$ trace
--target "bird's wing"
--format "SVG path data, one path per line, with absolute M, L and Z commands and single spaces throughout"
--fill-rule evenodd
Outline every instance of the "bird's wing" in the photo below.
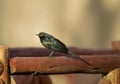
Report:
M 51 43 L 52 46 L 50 47 L 53 49 L 60 52 L 68 53 L 68 49 L 67 49 L 66 45 L 59 40 L 55 38 L 54 39 L 50 39 L 52 40 Z M 54 41 L 53 42 L 53 40 L 54 40 Z
M 43 41 L 41 38 L 41 42 L 46 48 L 51 49 L 51 42 L 50 38 L 45 38 Z

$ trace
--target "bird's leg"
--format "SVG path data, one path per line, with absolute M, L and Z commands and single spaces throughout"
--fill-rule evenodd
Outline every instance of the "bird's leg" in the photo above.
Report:
M 36 71 L 31 75 L 36 76 L 40 75 L 40 72 L 38 71 Z
M 49 57 L 52 57 L 55 51 L 51 51 L 51 54 L 50 52 Z

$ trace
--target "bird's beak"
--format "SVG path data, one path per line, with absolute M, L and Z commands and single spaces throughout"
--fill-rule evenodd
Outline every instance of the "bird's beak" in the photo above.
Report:
M 37 37 L 39 34 L 36 34 Z

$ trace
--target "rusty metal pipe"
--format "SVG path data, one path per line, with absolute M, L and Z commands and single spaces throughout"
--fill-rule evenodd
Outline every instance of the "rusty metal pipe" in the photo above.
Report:
M 9 48 L 9 54 L 11 58 L 14 57 L 19 56 L 23 56 L 27 57 L 31 56 L 32 58 L 32 56 L 37 57 L 48 56 L 50 54 L 51 50 L 44 48 Z M 120 55 L 120 50 L 108 49 L 100 49 L 102 50 L 98 49 L 94 50 L 96 49 L 82 49 L 74 47 L 70 47 L 69 49 L 74 53 L 78 55 Z M 61 56 L 65 55 L 65 54 L 57 52 L 55 52 L 54 56 Z
M 47 57 L 29 57 L 31 56 L 27 57 L 15 57 L 10 60 L 10 71 L 11 69 L 10 73 L 13 74 L 31 74 L 36 71 L 39 71 L 41 75 L 42 74 L 61 74 L 65 73 L 63 74 L 72 73 L 91 73 L 89 74 L 94 73 L 92 74 L 101 73 L 107 73 L 112 70 L 116 68 L 120 67 L 120 56 L 118 55 L 81 55 L 80 57 L 88 62 L 97 68 L 98 69 L 94 69 L 89 66 L 79 59 L 76 59 L 69 57 L 64 56 L 54 57 L 51 58 L 46 56 Z

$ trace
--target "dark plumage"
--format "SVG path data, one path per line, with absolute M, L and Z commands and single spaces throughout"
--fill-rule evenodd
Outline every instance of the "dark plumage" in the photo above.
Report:
M 39 37 L 42 44 L 44 46 L 47 48 L 52 50 L 53 51 L 61 52 L 64 53 L 68 54 L 69 52 L 69 50 L 64 43 L 63 43 L 59 40 L 57 39 L 53 36 L 49 34 L 42 32 L 36 35 Z M 52 51 L 52 54 L 50 54 L 51 57 L 53 53 Z

